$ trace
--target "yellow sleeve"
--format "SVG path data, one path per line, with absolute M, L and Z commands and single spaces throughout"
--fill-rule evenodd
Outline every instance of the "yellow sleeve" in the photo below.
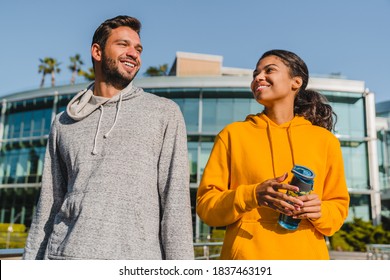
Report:
M 210 226 L 226 226 L 235 222 L 246 212 L 258 207 L 255 191 L 257 184 L 247 185 L 241 185 L 234 189 L 230 189 L 230 183 L 231 171 L 230 173 L 231 159 L 229 149 L 219 134 L 216 139 L 207 164 L 205 168 L 197 194 L 197 213 L 202 220 Z
M 350 199 L 346 183 L 342 154 L 339 141 L 335 138 L 330 141 L 328 152 L 328 158 L 326 164 L 326 168 L 327 172 L 324 183 L 321 208 L 322 212 L 322 216 L 318 219 L 311 221 L 317 230 L 326 236 L 330 236 L 340 229 L 344 222 L 348 214 Z

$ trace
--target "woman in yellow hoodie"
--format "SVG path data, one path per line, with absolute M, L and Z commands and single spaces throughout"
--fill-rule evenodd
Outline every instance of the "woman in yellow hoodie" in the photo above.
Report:
M 302 59 L 292 52 L 281 50 L 272 50 L 265 53 L 259 60 L 254 71 L 251 89 L 256 100 L 265 107 L 264 111 L 256 115 L 249 115 L 245 121 L 232 123 L 224 128 L 217 136 L 200 184 L 197 195 L 197 213 L 204 222 L 211 226 L 219 227 L 226 226 L 225 237 L 220 259 L 330 259 L 324 236 L 330 236 L 340 229 L 348 213 L 349 199 L 345 178 L 343 160 L 339 141 L 331 132 L 334 125 L 334 113 L 324 97 L 317 92 L 306 89 L 309 77 L 307 66 Z M 312 193 L 296 197 L 287 195 L 286 191 L 298 192 L 298 188 L 290 184 L 292 176 L 291 171 L 294 165 L 306 166 L 316 174 Z M 281 213 L 302 220 L 296 230 L 285 229 L 279 225 L 278 218 Z

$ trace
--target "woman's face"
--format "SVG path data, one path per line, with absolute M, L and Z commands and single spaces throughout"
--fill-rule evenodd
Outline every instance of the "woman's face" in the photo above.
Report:
M 279 57 L 271 55 L 264 58 L 259 61 L 253 75 L 253 80 L 251 84 L 251 89 L 255 99 L 261 104 L 265 106 L 271 106 L 278 102 L 294 102 L 295 95 L 302 84 L 302 79 L 299 77 L 291 77 L 290 70 Z

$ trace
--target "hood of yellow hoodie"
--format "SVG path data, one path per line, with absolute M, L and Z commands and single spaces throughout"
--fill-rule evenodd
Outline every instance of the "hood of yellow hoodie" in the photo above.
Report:
M 283 128 L 294 127 L 304 125 L 311 125 L 311 122 L 300 116 L 296 116 L 290 121 L 279 125 L 272 121 L 268 116 L 263 113 L 260 113 L 255 115 L 254 114 L 246 116 L 246 121 L 248 121 L 254 125 L 263 128 L 272 127 L 279 128 Z
M 290 150 L 293 165 L 300 164 L 295 161 L 294 150 L 294 128 L 301 126 L 312 125 L 311 122 L 300 116 L 296 116 L 290 121 L 279 125 L 274 122 L 263 113 L 260 113 L 255 115 L 248 115 L 246 120 L 254 126 L 259 128 L 266 129 L 268 137 L 269 144 L 271 155 L 272 161 L 272 165 L 273 173 L 274 177 L 280 176 L 282 174 L 276 174 L 276 170 L 275 166 L 276 162 L 275 155 L 275 149 L 278 149 L 278 145 L 275 143 L 278 137 L 274 137 L 276 130 L 283 129 L 287 131 L 288 142 Z

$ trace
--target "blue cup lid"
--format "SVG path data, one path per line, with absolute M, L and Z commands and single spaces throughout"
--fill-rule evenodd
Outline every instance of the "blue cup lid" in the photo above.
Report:
M 304 166 L 300 165 L 295 165 L 292 170 L 291 172 L 301 180 L 307 183 L 313 183 L 313 180 L 315 176 L 314 172 L 310 169 Z

